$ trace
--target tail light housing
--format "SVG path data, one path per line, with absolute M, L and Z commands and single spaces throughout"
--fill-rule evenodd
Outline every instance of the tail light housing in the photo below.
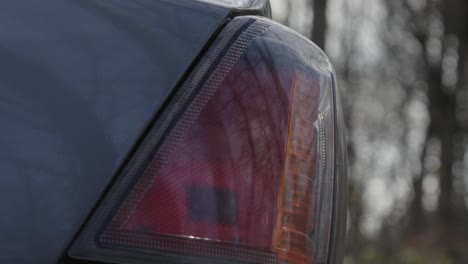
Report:
M 242 17 L 231 20 L 181 86 L 168 100 L 167 107 L 159 114 L 142 141 L 70 249 L 69 255 L 74 258 L 129 264 L 136 263 L 336 263 L 341 261 L 346 205 L 346 158 L 340 105 L 336 89 L 333 69 L 323 52 L 308 40 L 280 25 L 260 17 Z

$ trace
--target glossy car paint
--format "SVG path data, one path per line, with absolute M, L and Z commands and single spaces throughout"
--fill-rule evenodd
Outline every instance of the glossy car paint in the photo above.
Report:
M 72 1 L 55 0 L 29 1 L 3 1 L 0 5 L 0 243 L 0 263 L 53 263 L 64 257 L 67 248 L 89 215 L 117 171 L 165 100 L 215 33 L 230 16 L 256 13 L 269 16 L 269 4 L 265 1 L 215 1 L 114 0 L 102 1 L 80 0 Z

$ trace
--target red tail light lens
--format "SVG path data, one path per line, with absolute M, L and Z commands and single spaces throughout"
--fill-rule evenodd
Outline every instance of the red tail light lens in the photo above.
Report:
M 178 263 L 201 263 L 229 261 L 233 263 L 324 263 L 327 259 L 333 205 L 334 159 L 334 138 L 333 73 L 321 51 L 304 39 L 278 25 L 256 18 L 239 18 L 229 24 L 179 90 L 174 95 L 131 160 L 70 251 L 72 257 L 127 263 Z

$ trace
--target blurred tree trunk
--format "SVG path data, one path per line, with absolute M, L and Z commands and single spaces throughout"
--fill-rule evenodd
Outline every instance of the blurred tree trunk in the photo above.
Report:
M 312 41 L 317 44 L 320 48 L 325 49 L 325 42 L 327 26 L 327 19 L 326 14 L 327 4 L 327 0 L 312 0 L 313 13 L 314 15 L 313 21 L 313 25 L 311 37 Z
M 286 0 L 287 9 L 286 13 L 286 17 L 284 23 L 286 26 L 290 27 L 291 23 L 291 22 L 290 18 L 291 20 L 292 8 L 292 0 Z
M 463 143 L 457 141 L 456 135 L 458 128 L 456 116 L 457 108 L 456 96 L 458 91 L 463 88 L 462 75 L 458 74 L 459 77 L 456 84 L 455 90 L 447 93 L 447 86 L 444 93 L 440 93 L 437 98 L 441 113 L 440 112 L 439 120 L 441 145 L 441 167 L 440 174 L 441 178 L 440 185 L 440 191 L 438 211 L 439 223 L 444 230 L 441 231 L 449 231 L 449 236 L 453 231 L 453 216 L 454 212 L 453 203 L 453 184 L 454 180 L 453 169 L 453 165 L 456 160 L 462 157 L 455 157 L 455 150 L 456 146 Z M 467 15 L 467 10 L 468 6 L 465 0 L 447 0 L 443 2 L 443 13 L 445 29 L 444 44 L 444 52 L 449 48 L 456 48 L 458 55 L 458 66 L 455 70 L 459 73 L 463 73 L 465 70 L 464 48 L 467 44 L 467 35 L 466 28 L 468 24 Z M 458 47 L 445 47 L 450 44 L 448 40 L 455 38 L 458 43 Z
M 463 160 L 464 150 L 466 146 L 463 137 L 457 135 L 467 135 L 466 124 L 466 119 L 463 125 L 463 120 L 457 119 L 457 115 L 462 116 L 466 116 L 468 112 L 466 96 L 464 100 L 459 100 L 461 95 L 466 94 L 468 89 L 467 84 L 467 79 L 468 26 L 468 2 L 465 0 L 446 0 L 444 3 L 444 10 L 446 38 L 452 42 L 446 43 L 452 45 L 451 49 L 455 49 L 458 56 L 458 62 L 456 70 L 458 76 L 452 96 L 453 118 L 453 130 L 451 135 L 446 135 L 452 137 L 452 163 L 448 163 L 451 167 L 445 169 L 450 171 L 452 177 L 451 182 L 446 182 L 446 184 L 451 184 L 454 190 L 454 179 L 458 176 L 454 175 L 453 164 L 457 161 Z M 465 212 L 467 207 L 463 204 L 462 208 L 457 207 L 455 201 L 458 199 L 464 200 L 465 197 L 460 197 L 459 193 L 453 191 L 449 194 L 443 192 L 444 185 L 442 180 L 441 185 L 441 194 L 439 202 L 439 210 L 441 221 L 445 221 L 449 220 L 449 222 L 445 222 L 446 228 L 450 231 L 447 235 L 446 241 L 451 242 L 451 248 L 458 248 L 458 251 L 465 251 L 468 243 Z M 446 211 L 447 206 L 451 211 Z M 446 218 L 447 212 L 450 218 Z M 463 151 L 456 151 L 461 148 Z

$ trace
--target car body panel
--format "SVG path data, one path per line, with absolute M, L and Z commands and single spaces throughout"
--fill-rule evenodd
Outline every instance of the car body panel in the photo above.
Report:
M 30 1 L 4 1 L 0 6 L 0 209 L 0 263 L 54 263 L 66 254 L 66 250 L 118 170 L 156 113 L 212 36 L 233 12 L 255 12 L 267 15 L 266 1 L 227 1 L 217 5 L 207 2 L 150 0 L 68 1 L 58 0 Z

